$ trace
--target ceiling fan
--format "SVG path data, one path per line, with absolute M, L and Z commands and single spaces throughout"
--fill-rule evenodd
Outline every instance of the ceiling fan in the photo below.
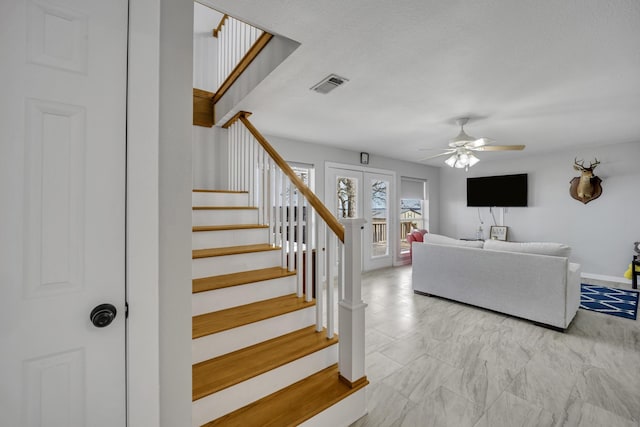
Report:
M 452 155 L 444 162 L 449 166 L 453 168 L 464 168 L 466 171 L 480 161 L 472 152 L 487 151 L 504 151 L 523 150 L 526 145 L 490 145 L 494 140 L 484 137 L 478 138 L 468 135 L 464 130 L 464 125 L 469 121 L 469 117 L 463 117 L 456 120 L 456 122 L 461 129 L 459 134 L 449 142 L 449 148 L 444 150 L 442 153 L 422 159 L 421 161 L 427 160 L 443 156 Z

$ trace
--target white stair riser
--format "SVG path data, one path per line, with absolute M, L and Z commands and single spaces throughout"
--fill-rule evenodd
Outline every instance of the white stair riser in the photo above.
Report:
M 280 265 L 281 250 L 270 250 L 258 252 L 229 255 L 194 259 L 192 261 L 192 278 L 200 278 L 240 272 L 278 266 Z
M 192 226 L 222 225 L 245 224 L 255 224 L 258 220 L 258 211 L 255 209 L 200 209 L 192 211 Z
M 269 231 L 267 228 L 254 228 L 250 229 L 240 229 L 216 231 L 201 231 L 192 233 L 192 249 L 196 249 L 215 248 L 233 246 L 268 243 Z
M 197 363 L 259 343 L 315 324 L 315 306 L 307 308 L 260 321 L 192 340 L 192 363 Z
M 200 192 L 192 192 L 192 206 L 247 206 L 249 201 L 248 193 L 222 193 Z
M 367 388 L 366 386 L 306 421 L 300 424 L 300 427 L 305 427 L 348 426 L 367 414 Z
M 192 294 L 192 315 L 194 316 L 230 308 L 238 306 L 291 294 L 296 292 L 296 276 L 288 276 L 280 278 L 224 288 L 198 293 Z
M 277 391 L 309 376 L 337 362 L 337 345 L 333 345 L 324 349 L 267 372 L 263 374 L 193 402 L 192 407 L 192 426 L 197 427 Z

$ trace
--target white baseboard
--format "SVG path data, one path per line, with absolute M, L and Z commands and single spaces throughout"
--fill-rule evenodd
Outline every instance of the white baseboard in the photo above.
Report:
M 627 284 L 631 285 L 632 281 L 623 277 L 612 276 L 595 274 L 589 273 L 584 273 L 584 271 L 581 275 L 582 278 L 587 279 L 602 281 L 618 283 Z

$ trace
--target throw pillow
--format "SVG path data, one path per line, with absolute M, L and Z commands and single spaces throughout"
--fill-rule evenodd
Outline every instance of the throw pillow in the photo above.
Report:
M 424 230 L 420 230 L 414 229 L 411 233 L 412 236 L 416 242 L 423 242 L 423 235 L 428 231 Z
M 483 241 L 468 241 L 460 240 L 441 235 L 430 233 L 423 235 L 424 243 L 430 243 L 443 245 L 456 246 L 475 248 L 483 248 Z
M 487 240 L 484 245 L 484 249 L 494 250 L 499 251 L 516 252 L 537 254 L 544 255 L 564 257 L 569 258 L 571 252 L 571 248 L 565 244 L 546 242 L 524 242 L 520 243 L 516 242 L 509 242 L 494 240 Z

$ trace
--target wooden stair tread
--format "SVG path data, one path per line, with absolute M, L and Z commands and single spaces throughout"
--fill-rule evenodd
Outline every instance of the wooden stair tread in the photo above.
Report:
M 244 191 L 238 190 L 239 191 L 233 190 L 222 190 L 202 189 L 194 189 L 191 191 L 196 192 L 214 193 L 233 194 L 248 194 L 248 191 Z
M 228 274 L 195 279 L 192 282 L 192 292 L 196 293 L 219 289 L 251 283 L 291 276 L 297 273 L 294 271 L 288 271 L 287 269 L 279 267 L 271 267 L 269 268 L 260 269 Z
M 369 383 L 366 379 L 353 388 L 339 380 L 338 364 L 335 364 L 315 374 L 237 410 L 205 424 L 203 427 L 225 426 L 232 427 L 283 427 L 296 426 L 309 419 L 364 387 Z
M 258 208 L 253 206 L 193 206 L 192 209 L 195 210 L 258 210 Z
M 268 244 L 252 244 L 250 245 L 234 246 L 228 247 L 214 248 L 200 249 L 192 250 L 192 259 L 196 259 L 229 255 L 244 254 L 249 253 L 279 250 L 281 248 L 272 246 Z
M 240 306 L 200 315 L 192 317 L 192 338 L 195 339 L 215 333 L 263 320 L 299 310 L 315 305 L 315 300 L 308 302 L 302 298 L 298 298 L 296 294 L 292 294 Z
M 192 397 L 194 401 L 284 365 L 337 343 L 337 334 L 332 339 L 327 339 L 326 330 L 317 333 L 313 325 L 227 354 L 193 365 L 192 369 L 193 381 Z
M 193 232 L 216 231 L 236 230 L 249 229 L 260 229 L 269 228 L 269 225 L 257 224 L 232 224 L 230 225 L 220 225 L 198 226 L 193 226 L 192 229 Z

